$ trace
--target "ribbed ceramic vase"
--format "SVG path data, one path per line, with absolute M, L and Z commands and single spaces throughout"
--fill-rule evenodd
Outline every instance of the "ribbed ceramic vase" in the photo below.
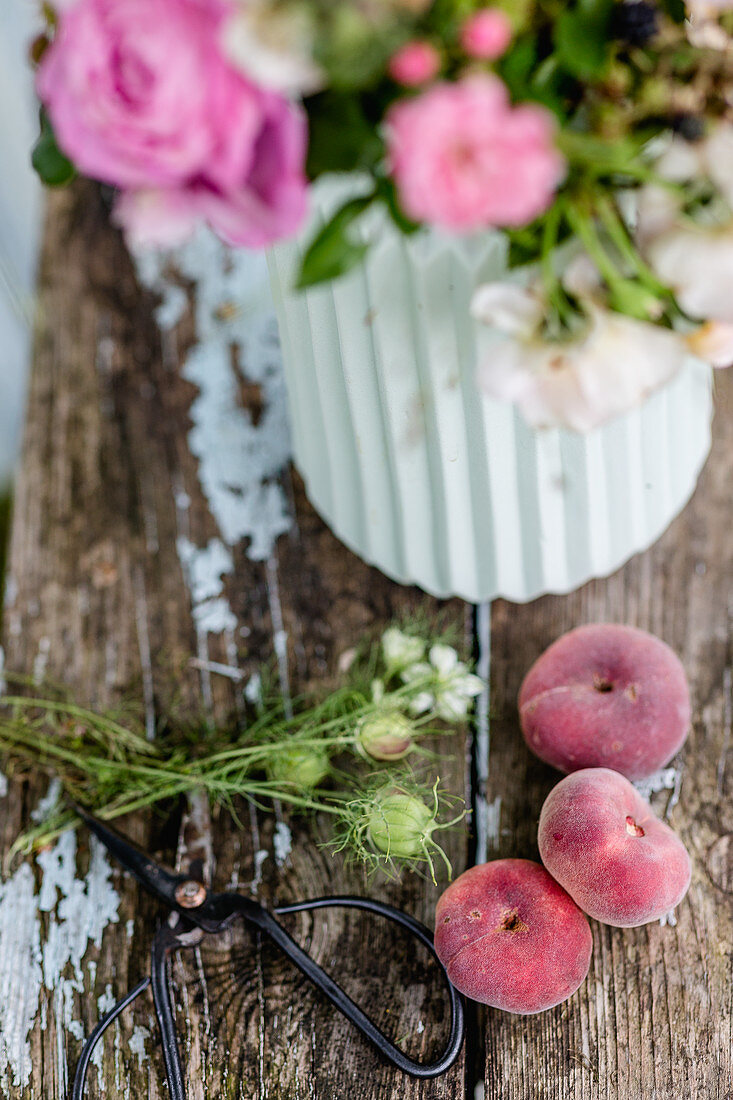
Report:
M 416 584 L 437 596 L 457 595 L 475 603 L 500 596 L 522 602 L 547 592 L 567 592 L 592 577 L 607 575 L 658 538 L 690 497 L 710 447 L 711 371 L 695 359 L 640 406 L 587 434 L 529 428 L 515 408 L 480 394 L 475 381 L 476 355 L 490 353 L 491 336 L 470 320 L 469 305 L 475 287 L 506 272 L 504 242 L 499 234 L 457 239 L 425 231 L 406 239 L 377 215 L 362 231 L 374 241 L 365 263 L 346 276 L 304 292 L 292 291 L 306 243 L 313 231 L 345 197 L 342 183 L 317 186 L 315 219 L 300 240 L 277 246 L 268 259 L 279 322 L 293 430 L 294 458 L 314 506 L 345 545 L 397 581 Z

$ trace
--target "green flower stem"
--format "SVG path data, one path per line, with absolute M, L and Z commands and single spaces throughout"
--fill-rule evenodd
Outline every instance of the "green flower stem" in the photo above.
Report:
M 571 227 L 583 244 L 589 256 L 593 261 L 601 275 L 611 289 L 627 281 L 626 280 L 604 248 L 597 231 L 592 211 L 581 211 L 579 204 L 567 203 L 567 218 Z
M 112 733 L 117 740 L 140 751 L 155 754 L 156 750 L 153 744 L 110 718 L 96 715 L 92 712 L 71 703 L 36 699 L 30 697 L 1 695 L 0 704 L 4 707 L 14 707 L 29 710 L 41 710 L 78 719 L 82 723 L 89 728 L 90 734 L 97 730 L 104 733 Z
M 570 318 L 572 313 L 554 264 L 554 253 L 557 246 L 562 222 L 565 213 L 562 199 L 557 199 L 546 215 L 543 227 L 542 248 L 540 263 L 543 284 L 548 301 L 556 308 L 561 324 L 566 324 Z
M 651 168 L 637 160 L 644 144 L 631 143 L 627 141 L 612 144 L 593 136 L 565 129 L 560 131 L 556 137 L 556 143 L 571 165 L 582 170 L 585 175 L 595 179 L 609 175 L 626 176 L 641 182 L 657 182 L 658 178 Z
M 640 281 L 650 290 L 661 297 L 669 297 L 669 289 L 656 276 L 644 261 L 630 237 L 616 204 L 608 196 L 599 195 L 595 203 L 595 208 L 602 223 L 609 237 L 622 257 L 634 268 Z

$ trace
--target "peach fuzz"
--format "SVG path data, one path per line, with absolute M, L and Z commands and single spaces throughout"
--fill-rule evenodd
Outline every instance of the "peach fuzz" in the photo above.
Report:
M 683 667 L 674 652 L 657 637 L 636 628 L 613 624 L 582 626 L 560 637 L 537 659 L 522 683 L 518 701 L 521 727 L 529 748 L 545 762 L 565 772 L 591 767 L 609 767 L 633 780 L 647 777 L 668 763 L 683 744 L 690 726 L 691 712 L 689 691 Z
M 514 1013 L 531 1014 L 547 1010 L 568 998 L 578 989 L 588 972 L 593 941 L 588 921 L 569 896 L 538 863 L 522 859 L 501 859 L 474 867 L 461 874 L 440 897 L 436 911 L 435 947 L 453 985 L 471 999 Z
M 618 927 L 633 927 L 656 920 L 678 905 L 686 893 L 690 882 L 690 861 L 687 851 L 672 829 L 656 817 L 652 809 L 625 777 L 609 769 L 585 769 L 567 776 L 551 791 L 541 810 L 538 839 L 541 857 L 547 870 L 565 889 L 585 913 L 601 922 Z

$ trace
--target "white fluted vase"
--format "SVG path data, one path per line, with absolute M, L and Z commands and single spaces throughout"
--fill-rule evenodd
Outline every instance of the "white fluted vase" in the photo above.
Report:
M 437 596 L 457 595 L 475 603 L 501 596 L 521 602 L 547 592 L 567 592 L 590 578 L 607 575 L 658 538 L 690 497 L 710 447 L 711 371 L 693 358 L 672 381 L 632 411 L 585 435 L 560 430 L 533 430 L 512 406 L 481 395 L 474 379 L 478 327 L 470 320 L 469 305 L 475 287 L 506 272 L 504 240 L 497 233 L 458 239 L 425 231 L 406 239 L 378 216 L 363 230 L 374 238 L 366 263 L 337 281 L 301 292 L 292 291 L 308 236 L 344 197 L 343 184 L 316 187 L 316 218 L 300 241 L 277 246 L 268 259 L 279 322 L 293 429 L 294 457 L 313 505 L 345 544 L 396 581 L 415 584 Z

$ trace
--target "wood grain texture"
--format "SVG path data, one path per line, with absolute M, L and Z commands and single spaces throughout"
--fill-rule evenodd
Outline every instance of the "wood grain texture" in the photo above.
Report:
M 650 925 L 622 931 L 593 923 L 594 953 L 588 980 L 568 1003 L 536 1018 L 513 1018 L 493 1010 L 486 1013 L 486 1100 L 598 1100 L 730 1100 L 733 1092 L 733 751 L 731 740 L 732 688 L 733 536 L 731 529 L 731 485 L 733 481 L 733 375 L 722 371 L 717 380 L 714 451 L 691 504 L 657 544 L 608 580 L 592 582 L 568 597 L 546 597 L 522 608 L 498 602 L 493 608 L 491 701 L 493 710 L 487 798 L 499 815 L 491 857 L 516 855 L 537 858 L 536 829 L 543 798 L 559 776 L 528 753 L 519 730 L 516 700 L 522 676 L 543 649 L 561 633 L 582 623 L 612 621 L 633 624 L 658 634 L 678 652 L 689 675 L 693 702 L 693 730 L 677 761 L 677 784 L 652 798 L 655 806 L 681 835 L 693 858 L 693 875 L 690 893 L 679 908 L 675 926 Z
M 353 557 L 329 534 L 307 505 L 301 486 L 283 474 L 295 522 L 268 561 L 251 561 L 245 545 L 231 547 L 236 569 L 225 581 L 227 601 L 236 612 L 237 628 L 203 637 L 197 631 L 176 541 L 182 536 L 201 549 L 221 535 L 204 497 L 188 442 L 194 387 L 180 376 L 180 360 L 197 339 L 194 321 L 195 286 L 186 286 L 189 304 L 163 349 L 154 316 L 155 298 L 141 287 L 95 187 L 81 183 L 50 199 L 39 285 L 39 318 L 21 477 L 18 483 L 4 633 L 6 667 L 62 679 L 82 702 L 100 708 L 131 693 L 144 704 L 151 733 L 160 723 L 196 719 L 223 721 L 241 705 L 241 683 L 196 668 L 193 658 L 229 664 L 247 676 L 280 653 L 281 688 L 293 692 L 333 678 L 340 654 L 370 632 L 417 607 L 438 613 L 438 605 L 416 592 L 396 587 Z M 381 1065 L 361 1040 L 268 948 L 239 930 L 174 963 L 172 974 L 190 1097 L 283 1098 L 464 1097 L 464 1063 L 439 1082 L 418 1084 Z M 39 977 L 50 928 L 68 921 L 53 896 L 39 912 L 40 952 L 27 963 L 41 985 L 30 1037 L 32 1067 L 25 1083 L 7 1070 L 4 1083 L 10 1100 L 63 1100 L 82 1043 L 106 1002 L 127 990 L 148 967 L 146 955 L 160 911 L 115 869 L 111 881 L 119 896 L 117 918 L 63 970 L 64 1001 Z M 182 842 L 211 839 L 214 884 L 284 901 L 325 893 L 366 892 L 365 880 L 317 846 L 327 824 L 309 830 L 299 819 L 265 815 L 242 806 L 243 830 L 222 813 L 197 828 L 179 829 L 176 816 L 140 815 L 123 823 L 127 832 L 171 862 Z M 383 927 L 335 914 L 291 921 L 301 940 L 412 1054 L 427 1058 L 440 1047 L 443 1006 L 413 949 Z M 143 998 L 108 1037 L 98 1070 L 92 1071 L 89 1096 L 159 1097 L 166 1094 L 150 1002 Z M 13 780 L 0 809 L 0 838 L 6 851 L 45 790 L 44 780 Z M 438 891 L 418 879 L 403 888 L 377 883 L 379 893 L 429 922 Z M 445 782 L 460 794 L 466 790 L 466 740 L 461 733 L 450 740 L 454 753 Z M 291 853 L 281 861 L 272 834 L 288 824 L 294 833 Z M 469 610 L 456 603 L 447 609 L 471 643 Z M 81 883 L 91 856 L 81 833 L 75 874 Z M 458 869 L 465 863 L 466 845 L 459 835 L 450 853 Z M 244 401 L 259 401 L 256 387 L 241 386 Z M 35 864 L 36 892 L 43 887 L 44 872 Z

